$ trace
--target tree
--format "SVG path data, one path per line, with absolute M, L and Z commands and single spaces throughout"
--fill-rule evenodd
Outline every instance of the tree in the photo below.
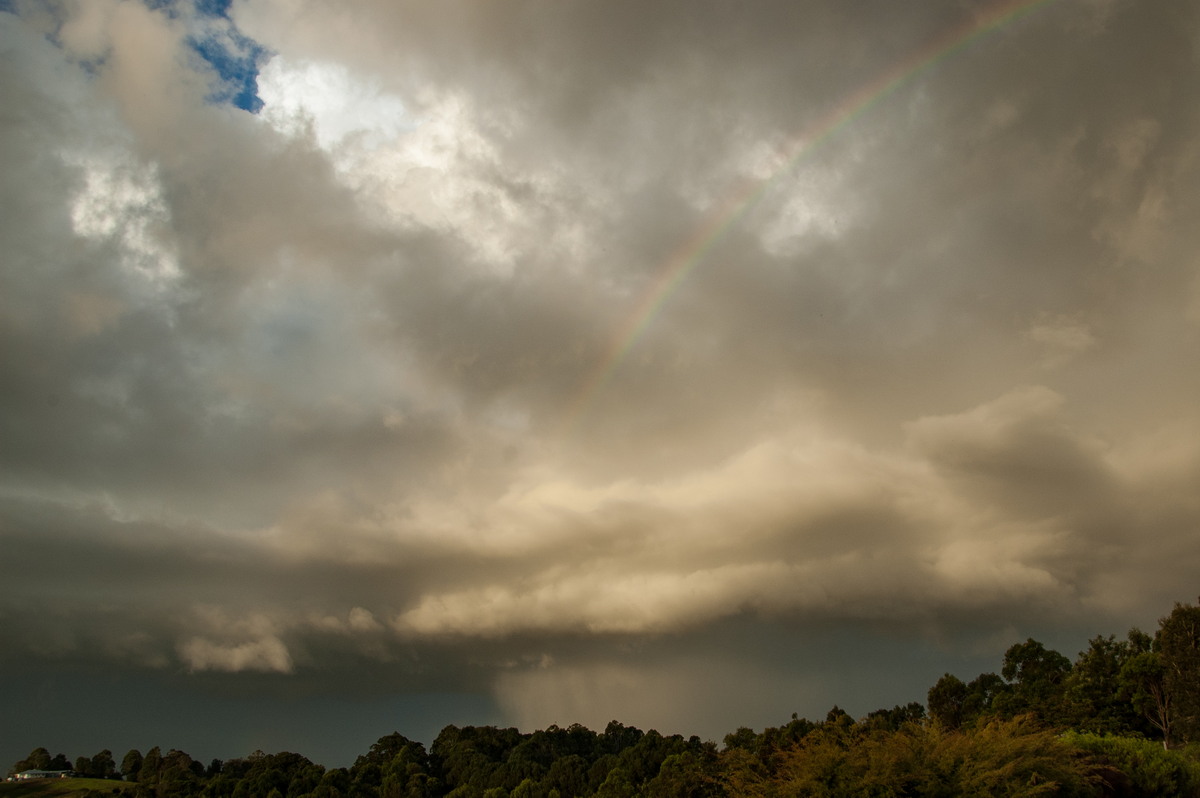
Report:
M 172 748 L 167 754 L 163 755 L 160 770 L 160 783 L 165 793 L 174 796 L 189 794 L 199 788 L 199 780 L 204 776 L 204 768 L 202 764 L 196 761 L 185 752 Z
M 645 786 L 643 793 L 648 798 L 701 798 L 719 793 L 719 785 L 716 779 L 715 768 L 716 760 L 714 756 L 689 751 L 670 755 L 663 761 L 657 774 Z
M 157 785 L 163 762 L 160 748 L 156 745 L 146 753 L 139 770 L 137 780 L 140 784 Z
M 595 794 L 601 798 L 627 798 L 637 793 L 630 774 L 624 767 L 614 767 L 608 774 L 606 778 Z
M 116 766 L 110 749 L 104 749 L 91 757 L 89 764 L 92 776 L 96 778 L 110 779 L 114 777 L 116 773 Z
M 607 725 L 604 732 L 600 737 L 599 744 L 604 753 L 619 754 L 624 750 L 634 746 L 643 738 L 644 734 L 640 729 L 622 724 L 615 720 L 611 720 Z
M 1143 651 L 1131 657 L 1122 667 L 1121 678 L 1124 690 L 1130 695 L 1132 706 L 1143 715 L 1150 724 L 1161 733 L 1163 748 L 1169 748 L 1171 744 L 1174 715 L 1171 696 L 1166 687 L 1164 666 L 1158 651 Z
M 868 728 L 874 730 L 884 730 L 895 731 L 910 723 L 918 723 L 926 717 L 926 711 L 924 706 L 918 702 L 911 702 L 903 706 L 897 705 L 890 709 L 880 709 L 869 712 L 863 724 Z
M 1071 671 L 1071 663 L 1068 658 L 1029 637 L 1024 643 L 1014 644 L 1006 652 L 1001 673 L 1010 688 L 996 700 L 996 709 L 1002 716 L 1013 717 L 1020 714 L 1033 713 L 1043 721 L 1055 725 L 1063 725 L 1069 715 L 1066 704 L 1066 680 Z
M 738 728 L 736 731 L 725 735 L 723 739 L 723 746 L 724 750 L 739 749 L 750 752 L 756 752 L 758 748 L 760 739 L 759 735 L 751 728 L 742 726 Z
M 585 759 L 577 754 L 570 754 L 555 759 L 542 782 L 550 788 L 558 790 L 561 795 L 581 795 L 586 793 L 587 779 L 587 763 Z
M 33 769 L 46 770 L 50 769 L 52 758 L 48 750 L 42 747 L 37 747 L 26 758 L 18 761 L 9 770 L 9 775 Z
M 1011 688 L 998 674 L 987 672 L 980 675 L 967 684 L 967 694 L 964 704 L 964 715 L 966 722 L 971 723 L 984 716 L 992 714 L 996 708 L 996 704 L 1004 698 Z
M 964 706 L 967 696 L 967 686 L 958 677 L 946 672 L 929 691 L 927 695 L 928 710 L 932 719 L 947 729 L 951 730 L 959 728 L 964 722 Z
M 1191 798 L 1200 794 L 1200 763 L 1178 751 L 1167 750 L 1149 740 L 1136 737 L 1070 732 L 1062 737 L 1067 743 L 1091 756 L 1099 766 L 1097 774 L 1102 782 L 1102 794 L 1116 796 L 1153 796 L 1157 798 Z
M 1072 714 L 1072 724 L 1076 729 L 1101 733 L 1125 733 L 1149 731 L 1145 720 L 1133 704 L 1132 697 L 1122 673 L 1127 663 L 1138 654 L 1141 646 L 1149 647 L 1149 638 L 1134 628 L 1126 641 L 1117 640 L 1113 635 L 1095 637 L 1089 641 L 1089 647 L 1079 654 L 1066 681 L 1066 698 Z
M 348 795 L 352 787 L 352 778 L 347 768 L 335 768 L 326 771 L 314 793 L 332 798 Z
M 1176 603 L 1172 612 L 1161 620 L 1156 642 L 1162 665 L 1164 687 L 1174 707 L 1174 725 L 1179 737 L 1184 741 L 1200 740 L 1200 607 Z
M 952 730 L 971 725 L 981 717 L 990 714 L 999 696 L 1003 696 L 1011 689 L 1000 676 L 990 672 L 979 675 L 969 683 L 965 684 L 956 676 L 946 672 L 930 690 L 927 696 L 929 716 L 946 729 Z
M 124 755 L 121 765 L 121 773 L 123 778 L 128 781 L 136 781 L 143 763 L 143 755 L 136 749 L 131 749 Z
M 750 750 L 735 746 L 728 746 L 720 755 L 720 762 L 717 771 L 719 788 L 724 790 L 722 794 L 734 796 L 762 796 L 767 794 L 769 789 L 769 773 L 763 761 Z

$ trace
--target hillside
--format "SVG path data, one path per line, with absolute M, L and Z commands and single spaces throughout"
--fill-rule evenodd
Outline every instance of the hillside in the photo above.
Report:
M 0 782 L 0 798 L 82 798 L 87 795 L 93 798 L 121 794 L 128 785 L 121 781 L 86 778 L 69 778 L 65 779 L 40 779 L 16 782 Z

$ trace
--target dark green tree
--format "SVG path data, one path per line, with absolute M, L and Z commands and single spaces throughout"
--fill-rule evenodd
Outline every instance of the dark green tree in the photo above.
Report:
M 97 778 L 110 779 L 115 777 L 116 773 L 116 765 L 111 750 L 105 749 L 91 756 L 89 764 L 91 774 Z
M 604 732 L 600 737 L 599 744 L 603 753 L 619 754 L 624 750 L 637 744 L 644 737 L 644 732 L 635 727 L 623 725 L 615 720 L 608 722 Z
M 752 728 L 742 726 L 738 728 L 736 731 L 725 735 L 723 742 L 723 750 L 727 751 L 737 749 L 753 753 L 757 753 L 761 742 L 761 737 Z
M 560 795 L 567 796 L 583 795 L 587 793 L 588 773 L 588 762 L 578 754 L 569 754 L 555 759 L 543 780 L 543 784 L 550 789 L 557 790 Z
M 315 798 L 343 798 L 351 794 L 352 784 L 352 778 L 347 768 L 335 768 L 325 772 L 320 782 L 314 790 Z
M 668 756 L 662 764 L 657 775 L 647 783 L 643 794 L 648 798 L 700 798 L 719 794 L 720 790 L 716 769 L 716 756 L 707 752 L 686 751 Z
M 42 747 L 37 747 L 27 757 L 14 763 L 9 770 L 9 775 L 33 769 L 44 770 L 50 769 L 52 758 L 48 750 Z
M 947 729 L 952 730 L 960 728 L 965 720 L 965 704 L 968 692 L 966 684 L 959 678 L 949 673 L 945 673 L 928 692 L 927 697 L 928 710 L 931 719 Z
M 1096 637 L 1089 641 L 1089 647 L 1079 654 L 1066 681 L 1066 701 L 1071 713 L 1071 725 L 1078 730 L 1102 733 L 1147 733 L 1151 731 L 1143 716 L 1135 707 L 1126 680 L 1121 676 L 1127 663 L 1139 653 L 1140 640 L 1145 637 L 1148 648 L 1148 638 L 1134 628 L 1125 641 L 1119 640 L 1112 635 Z
M 143 757 L 140 751 L 136 749 L 131 749 L 124 755 L 121 765 L 121 774 L 124 779 L 128 781 L 137 781 L 140 770 L 143 764 Z
M 1200 763 L 1179 751 L 1167 750 L 1152 741 L 1138 737 L 1069 732 L 1063 736 L 1064 741 L 1088 754 L 1096 764 L 1101 795 L 1158 798 L 1193 798 L 1200 793 Z
M 987 672 L 980 675 L 967 684 L 967 693 L 964 703 L 964 714 L 965 722 L 973 723 L 996 712 L 997 702 L 1001 700 L 1011 688 L 998 674 Z
M 1066 702 L 1066 680 L 1071 671 L 1071 661 L 1066 657 L 1031 638 L 1022 643 L 1015 644 L 1006 651 L 1001 675 L 1010 688 L 997 697 L 993 708 L 1003 717 L 1032 713 L 1045 723 L 1057 726 L 1068 725 L 1071 714 Z
M 1161 620 L 1156 639 L 1158 652 L 1162 662 L 1164 688 L 1170 698 L 1174 715 L 1173 725 L 1176 736 L 1183 742 L 1200 741 L 1200 606 L 1176 603 L 1172 612 Z
M 157 787 L 163 763 L 160 747 L 156 746 L 147 751 L 143 759 L 137 778 L 138 783 L 153 788 Z
M 204 771 L 204 766 L 184 752 L 176 749 L 171 749 L 161 758 L 158 786 L 161 795 L 173 797 L 193 795 L 199 791 Z M 147 764 L 150 758 L 148 754 Z
M 595 794 L 601 798 L 628 798 L 638 794 L 630 774 L 625 768 L 619 766 L 610 770 L 605 780 Z
M 1158 651 L 1150 650 L 1136 653 L 1123 665 L 1121 675 L 1123 690 L 1130 695 L 1131 704 L 1161 736 L 1164 749 L 1171 747 L 1174 722 L 1173 702 L 1166 687 L 1165 669 Z
M 926 716 L 926 707 L 918 702 L 911 702 L 903 706 L 897 705 L 890 709 L 879 709 L 868 713 L 862 724 L 866 730 L 883 731 L 895 731 L 910 723 L 920 723 Z

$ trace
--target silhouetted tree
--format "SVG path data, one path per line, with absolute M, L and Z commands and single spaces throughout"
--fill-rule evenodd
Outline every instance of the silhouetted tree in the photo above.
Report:
M 961 679 L 949 673 L 945 673 L 928 692 L 927 697 L 928 710 L 932 719 L 951 731 L 962 726 L 965 720 L 965 704 L 967 697 L 967 686 Z
M 42 747 L 36 748 L 25 758 L 16 762 L 9 770 L 9 775 L 33 769 L 44 770 L 50 769 L 52 758 L 48 750 Z
M 136 781 L 143 763 L 143 757 L 140 751 L 136 749 L 131 749 L 124 755 L 121 765 L 121 774 L 124 779 L 130 781 Z
M 1001 674 L 1010 688 L 997 695 L 992 707 L 1003 717 L 1013 717 L 1031 712 L 1044 722 L 1054 725 L 1065 725 L 1070 715 L 1066 703 L 1066 681 L 1071 669 L 1071 661 L 1059 652 L 1047 648 L 1041 643 L 1031 638 L 1022 643 L 1014 644 L 1006 651 Z
M 105 749 L 92 756 L 89 762 L 90 771 L 93 777 L 107 779 L 115 778 L 116 772 L 116 765 L 111 750 Z

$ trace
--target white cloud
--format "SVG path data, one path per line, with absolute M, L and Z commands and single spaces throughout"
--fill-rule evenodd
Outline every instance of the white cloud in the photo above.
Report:
M 294 666 L 286 646 L 279 638 L 269 636 L 260 639 L 238 643 L 221 643 L 202 638 L 192 638 L 181 643 L 178 651 L 183 662 L 193 671 L 222 671 L 226 672 L 259 671 L 283 673 L 290 673 Z
M 310 126 L 320 147 L 333 152 L 349 144 L 371 151 L 392 143 L 399 137 L 413 130 L 420 122 L 409 113 L 402 98 L 387 92 L 381 84 L 367 76 L 357 75 L 340 63 L 306 61 L 292 62 L 286 56 L 276 55 L 261 68 L 258 77 L 258 95 L 265 102 L 260 117 L 280 131 L 292 135 L 303 134 Z
M 170 227 L 169 212 L 163 200 L 157 173 L 153 165 L 140 165 L 119 154 L 112 154 L 105 157 L 100 155 L 80 158 L 67 157 L 82 173 L 82 184 L 72 203 L 71 218 L 74 230 L 78 235 L 98 241 L 115 240 L 127 253 L 124 263 L 133 271 L 142 275 L 151 285 L 167 283 L 181 276 L 176 253 L 164 234 Z
M 260 612 L 237 615 L 222 606 L 209 604 L 194 607 L 190 624 L 206 630 L 204 634 L 190 636 L 180 641 L 177 647 L 177 654 L 185 665 L 196 672 L 210 670 L 228 672 L 251 671 L 290 673 L 293 669 L 293 660 L 288 648 L 278 634 L 279 622 Z

